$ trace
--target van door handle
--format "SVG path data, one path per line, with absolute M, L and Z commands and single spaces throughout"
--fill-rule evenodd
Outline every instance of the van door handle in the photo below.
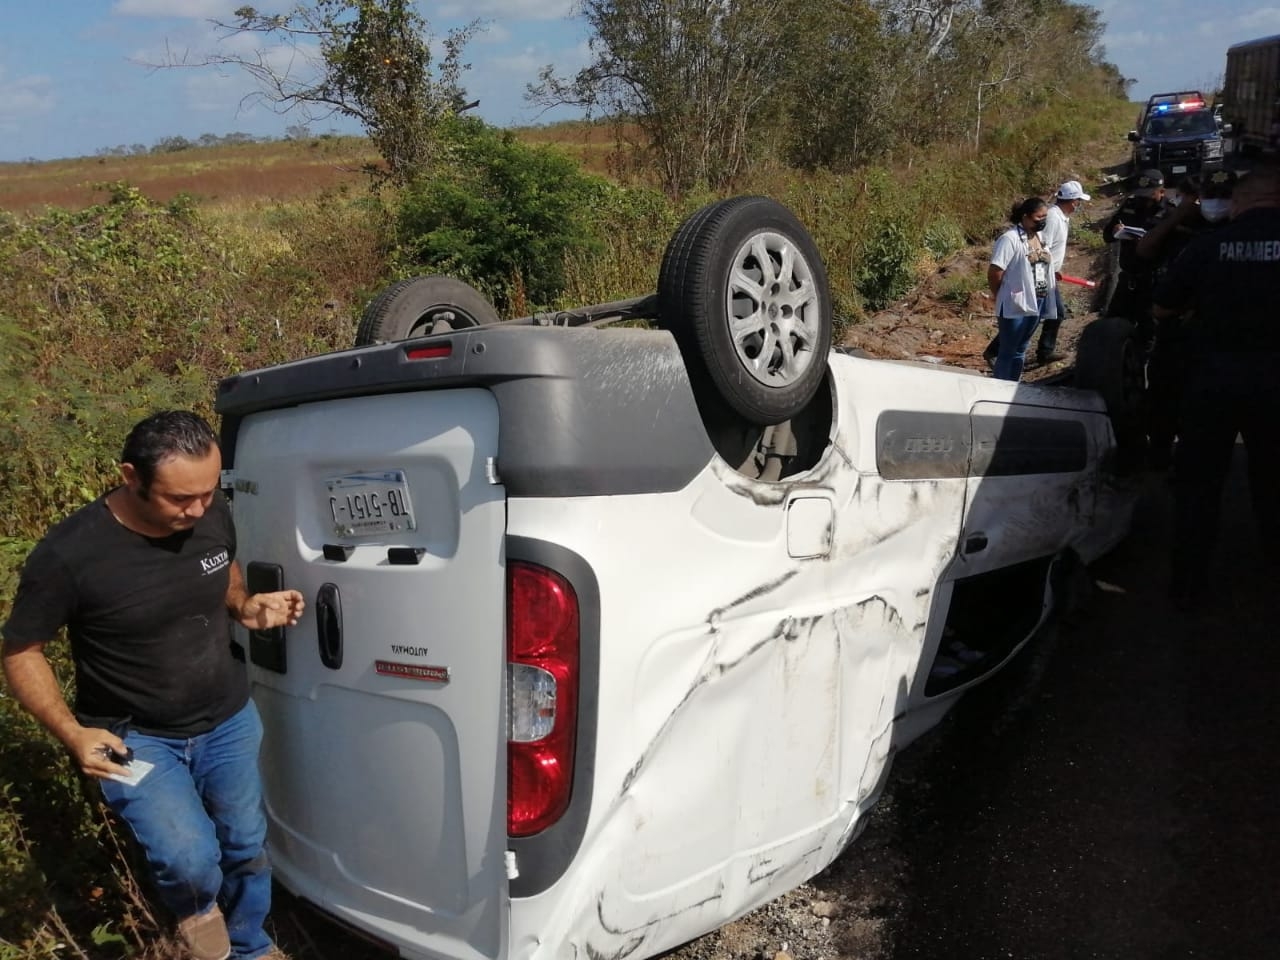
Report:
M 983 551 L 988 545 L 988 537 L 984 534 L 978 533 L 967 538 L 964 545 L 964 554 L 971 554 Z
M 316 615 L 318 644 L 320 659 L 326 667 L 337 671 L 343 664 L 343 630 L 341 601 L 338 587 L 332 583 L 325 583 L 320 587 L 316 599 Z

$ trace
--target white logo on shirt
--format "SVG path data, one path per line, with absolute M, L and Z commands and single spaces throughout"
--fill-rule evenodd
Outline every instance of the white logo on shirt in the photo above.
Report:
M 209 575 L 217 572 L 227 566 L 229 562 L 229 551 L 225 549 L 215 552 L 199 559 L 203 575 Z

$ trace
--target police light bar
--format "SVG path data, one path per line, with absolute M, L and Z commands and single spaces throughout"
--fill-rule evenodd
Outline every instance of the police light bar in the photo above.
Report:
M 1188 100 L 1172 104 L 1162 104 L 1155 107 L 1155 112 L 1162 113 L 1172 110 L 1192 110 L 1204 108 L 1205 104 L 1203 100 Z

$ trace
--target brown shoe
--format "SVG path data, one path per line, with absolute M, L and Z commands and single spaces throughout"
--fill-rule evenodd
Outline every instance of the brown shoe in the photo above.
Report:
M 180 921 L 177 926 L 178 937 L 187 949 L 193 960 L 225 960 L 230 956 L 231 948 L 225 921 L 219 908 L 215 903 L 206 913 L 190 916 Z

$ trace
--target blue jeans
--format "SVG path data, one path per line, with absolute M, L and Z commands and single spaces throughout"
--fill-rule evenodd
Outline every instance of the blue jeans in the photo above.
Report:
M 998 317 L 998 352 L 994 366 L 993 374 L 996 379 L 1019 381 L 1024 368 L 1026 351 L 1039 319 L 1038 314 L 1012 318 Z
M 1053 292 L 1053 298 L 1055 306 L 1056 318 L 1043 318 L 1037 346 L 1037 354 L 1042 361 L 1056 352 L 1058 334 L 1062 321 L 1066 318 L 1066 313 L 1060 285 L 1055 285 Z
M 234 957 L 246 960 L 265 954 L 273 945 L 262 926 L 270 908 L 271 876 L 264 849 L 266 827 L 258 762 L 263 727 L 253 701 L 210 732 L 187 739 L 173 739 L 128 732 L 124 738 L 136 757 L 155 766 L 136 787 L 101 779 L 103 795 L 110 808 L 130 826 L 146 856 L 160 900 L 180 919 L 207 911 L 216 901 L 225 914 Z

